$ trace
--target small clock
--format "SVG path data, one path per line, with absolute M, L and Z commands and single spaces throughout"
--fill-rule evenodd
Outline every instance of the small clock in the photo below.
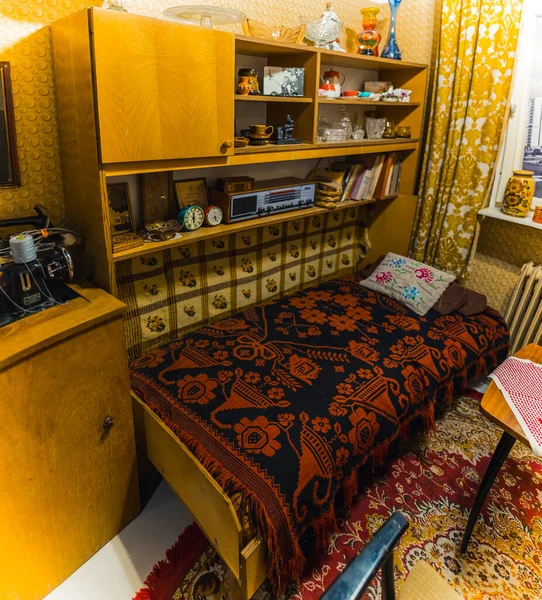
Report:
M 182 225 L 184 230 L 191 231 L 196 230 L 203 225 L 205 217 L 204 210 L 198 205 L 184 207 L 178 214 L 177 221 Z
M 209 205 L 204 209 L 205 219 L 204 223 L 207 226 L 213 227 L 218 225 L 222 222 L 223 218 L 223 212 L 221 208 L 213 205 Z

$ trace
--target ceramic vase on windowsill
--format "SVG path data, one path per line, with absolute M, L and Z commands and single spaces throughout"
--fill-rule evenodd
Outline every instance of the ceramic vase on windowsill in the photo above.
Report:
M 396 23 L 398 10 L 401 0 L 388 0 L 390 8 L 391 16 L 390 30 L 386 44 L 381 54 L 381 57 L 396 60 L 401 60 L 402 54 L 398 46 L 396 38 Z
M 535 190 L 535 181 L 533 177 L 533 171 L 525 170 L 515 170 L 509 180 L 507 184 L 501 209 L 503 213 L 513 216 L 523 218 L 527 216 L 530 210 Z

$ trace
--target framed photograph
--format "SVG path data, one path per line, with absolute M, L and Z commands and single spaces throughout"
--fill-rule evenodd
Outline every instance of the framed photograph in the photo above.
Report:
M 20 186 L 20 174 L 16 140 L 15 117 L 14 112 L 11 81 L 10 74 L 10 62 L 0 61 L 0 187 L 13 187 Z
M 263 94 L 271 96 L 295 96 L 302 97 L 304 94 L 304 68 L 288 67 L 280 67 L 264 66 Z
M 107 185 L 107 190 L 109 202 L 110 231 L 112 236 L 129 233 L 134 231 L 134 223 L 129 187 L 129 183 L 120 183 L 116 184 L 111 184 Z
M 175 195 L 178 209 L 181 210 L 181 209 L 191 205 L 197 204 L 204 208 L 209 205 L 209 196 L 205 178 L 177 181 L 174 182 Z
M 162 220 L 166 221 L 173 216 L 173 207 L 170 201 L 172 195 L 169 190 L 172 189 L 171 173 L 158 172 L 156 173 L 148 173 L 140 175 L 140 181 L 143 198 L 143 224 L 151 223 L 157 220 Z

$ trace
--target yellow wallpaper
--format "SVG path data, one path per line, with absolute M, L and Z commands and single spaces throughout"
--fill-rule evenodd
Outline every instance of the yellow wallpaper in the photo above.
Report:
M 64 202 L 60 164 L 52 64 L 50 31 L 47 26 L 53 21 L 85 7 L 102 5 L 101 0 L 0 0 L 0 59 L 11 61 L 18 147 L 22 182 L 21 188 L 0 189 L 0 219 L 27 214 L 37 202 L 47 206 L 55 220 L 64 215 Z M 430 63 L 435 15 L 439 0 L 403 0 L 400 9 L 398 23 L 398 39 L 405 60 Z M 210 4 L 241 9 L 249 17 L 271 24 L 291 26 L 299 24 L 299 15 L 317 18 L 325 6 L 325 0 L 212 0 Z M 355 32 L 361 28 L 359 11 L 362 7 L 375 5 L 369 0 L 335 0 L 334 8 L 344 22 L 346 28 L 343 43 L 351 43 Z M 193 0 L 124 0 L 124 5 L 130 12 L 158 17 L 166 7 L 176 4 L 191 4 Z M 382 4 L 380 30 L 385 40 L 389 21 L 389 8 Z M 236 26 L 235 30 L 241 33 L 241 26 Z
M 527 262 L 532 261 L 536 264 L 542 264 L 542 232 L 533 228 L 492 218 L 485 218 L 482 225 L 480 237 L 477 248 L 477 252 L 520 267 Z

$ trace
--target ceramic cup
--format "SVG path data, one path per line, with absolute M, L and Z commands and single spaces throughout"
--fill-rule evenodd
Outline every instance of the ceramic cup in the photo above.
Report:
M 262 137 L 267 137 L 271 135 L 274 131 L 273 126 L 259 125 L 250 125 L 251 134 L 255 136 Z

